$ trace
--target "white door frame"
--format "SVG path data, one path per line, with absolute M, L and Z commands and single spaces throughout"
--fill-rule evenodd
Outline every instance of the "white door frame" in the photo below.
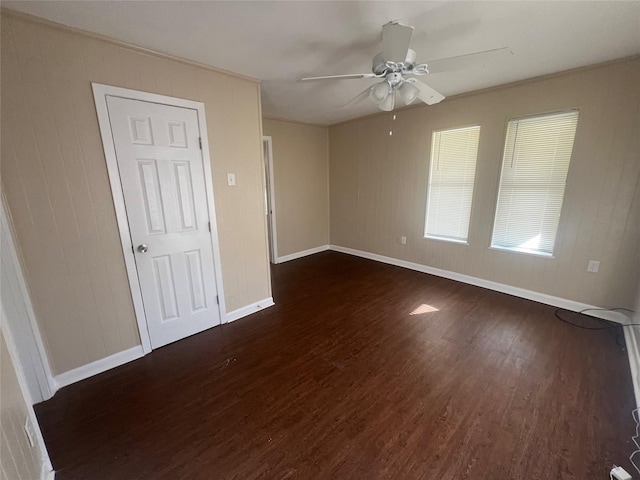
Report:
M 267 195 L 269 195 L 269 203 L 271 207 L 271 214 L 267 216 L 270 223 L 270 232 L 269 239 L 271 246 L 271 262 L 275 264 L 278 263 L 277 243 L 276 220 L 275 195 L 274 180 L 273 163 L 272 136 L 263 136 L 263 140 L 267 145 L 267 154 L 265 161 L 269 178 L 268 178 L 266 183 L 267 191 Z
M 196 110 L 202 144 L 202 152 L 205 184 L 208 206 L 216 283 L 219 301 L 218 306 L 221 322 L 226 323 L 226 309 L 223 288 L 220 251 L 218 239 L 210 156 L 204 103 L 95 83 L 92 83 L 94 98 L 113 198 L 122 248 L 137 322 L 144 354 L 149 353 L 152 349 L 133 250 L 133 246 L 126 212 L 124 196 L 120 180 L 114 141 L 111 129 L 106 97 L 111 96 Z
M 19 257 L 16 239 L 13 230 L 4 193 L 0 193 L 0 226 L 1 234 L 6 242 L 7 248 L 2 250 L 2 267 L 8 269 L 10 275 L 14 276 L 17 283 L 17 291 L 13 293 L 24 303 L 25 313 L 28 318 L 28 324 L 17 325 L 16 323 L 24 319 L 10 317 L 5 314 L 4 306 L 0 298 L 0 321 L 9 349 L 13 349 L 15 354 L 14 363 L 18 362 L 24 375 L 24 382 L 30 405 L 44 401 L 52 397 L 58 388 L 55 382 L 40 330 L 36 318 Z M 27 369 L 23 362 L 27 357 L 32 359 L 33 369 Z M 28 386 L 38 384 L 39 390 L 33 390 Z M 3 289 L 8 289 L 11 285 L 3 285 Z
M 3 322 L 0 326 L 0 330 L 3 335 L 11 362 L 18 381 L 18 385 L 27 411 L 27 422 L 33 430 L 35 438 L 33 439 L 38 446 L 41 453 L 40 457 L 41 467 L 41 479 L 49 480 L 53 480 L 55 476 L 47 448 L 34 410 L 33 405 L 43 400 L 41 398 L 36 398 L 31 395 L 25 370 L 18 351 L 19 347 L 8 326 L 4 321 L 8 320 L 5 314 L 3 306 L 0 303 L 0 312 Z M 55 389 L 52 394 L 44 400 L 48 400 L 55 393 Z M 22 432 L 16 432 L 19 436 Z

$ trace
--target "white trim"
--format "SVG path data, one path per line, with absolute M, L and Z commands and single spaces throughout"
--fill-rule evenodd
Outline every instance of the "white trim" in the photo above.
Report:
M 637 327 L 629 327 L 623 329 L 627 348 L 627 353 L 629 362 L 635 397 L 637 407 L 640 407 L 640 352 L 637 340 L 636 331 Z
M 507 252 L 519 254 L 530 255 L 537 257 L 545 258 L 554 259 L 555 257 L 553 253 L 543 252 L 542 251 L 538 252 L 533 250 L 529 250 L 521 248 L 515 247 L 505 247 L 493 245 L 489 245 L 489 249 L 503 252 Z
M 461 239 L 450 237 L 439 236 L 430 234 L 425 234 L 423 238 L 425 239 L 432 240 L 448 242 L 456 244 L 464 245 L 469 246 L 468 239 Z
M 563 212 L 564 201 L 566 196 L 566 188 L 563 194 L 560 209 L 558 222 L 555 228 L 555 236 L 551 250 L 551 252 L 547 252 L 523 249 L 516 247 L 503 247 L 498 245 L 494 245 L 494 239 L 501 192 L 503 188 L 503 171 L 509 134 L 509 127 L 512 122 L 518 122 L 523 120 L 563 115 L 567 115 L 571 113 L 577 114 L 576 129 L 573 134 L 572 145 L 575 145 L 575 138 L 578 132 L 578 127 L 580 123 L 580 108 L 569 108 L 563 110 L 530 114 L 524 116 L 512 117 L 507 118 L 503 128 L 502 157 L 500 163 L 500 174 L 498 180 L 498 189 L 493 210 L 492 229 L 490 249 L 506 251 L 518 254 L 533 255 L 542 258 L 555 258 L 554 254 L 558 241 L 558 231 L 561 231 L 561 223 L 564 217 Z M 570 166 L 576 155 L 576 151 L 573 147 L 569 159 L 569 163 L 565 177 L 565 184 L 568 177 Z M 516 127 L 516 141 L 517 139 L 517 129 Z M 513 160 L 513 152 L 512 153 L 512 162 Z
M 549 295 L 470 276 L 393 258 L 340 246 L 331 245 L 330 250 L 348 254 L 405 268 L 450 279 L 531 300 L 572 311 L 579 312 L 583 310 L 595 309 L 588 315 L 618 323 L 623 325 L 632 322 L 627 316 L 620 312 L 608 310 L 598 310 L 600 307 Z M 635 332 L 637 327 L 623 328 L 632 379 L 636 406 L 640 408 L 640 350 Z
M 244 317 L 271 306 L 275 305 L 272 297 L 267 298 L 262 300 L 248 305 L 240 308 L 231 312 L 227 313 L 225 320 L 225 324 Z
M 50 459 L 36 415 L 33 408 L 34 403 L 27 387 L 27 382 L 13 337 L 6 321 L 6 316 L 3 305 L 0 303 L 0 330 L 3 334 L 11 362 L 18 381 L 18 385 L 25 403 L 29 420 L 35 432 L 36 439 L 41 455 L 40 461 L 42 462 L 41 473 L 41 477 L 45 471 L 53 472 L 53 468 Z
M 634 325 L 623 329 L 628 359 L 634 392 L 636 407 L 640 407 L 640 352 L 636 332 L 640 333 L 640 329 Z M 630 318 L 628 315 L 622 314 L 622 316 L 619 315 L 614 318 L 609 317 L 605 319 L 618 323 L 622 325 L 627 325 L 631 323 L 635 323 L 634 318 Z
M 282 263 L 307 256 L 325 251 L 330 249 L 330 245 L 321 246 L 302 251 L 280 257 L 278 257 L 276 263 Z
M 133 246 L 130 235 L 123 192 L 120 182 L 116 154 L 110 124 L 106 95 L 110 91 L 109 87 L 97 84 L 92 84 L 94 97 L 105 157 L 117 220 L 120 237 L 134 309 L 143 350 L 145 354 L 151 352 L 151 345 L 147 325 L 134 255 L 132 250 Z
M 42 463 L 40 479 L 43 480 L 54 480 L 55 478 L 55 472 L 52 467 L 52 466 L 49 460 L 46 461 Z
M 330 250 L 348 254 L 433 275 L 458 281 L 526 299 L 576 312 L 588 309 L 597 309 L 590 315 L 624 323 L 620 316 L 627 318 L 621 313 L 598 311 L 599 307 L 567 299 L 487 280 L 420 264 L 397 259 L 372 253 L 339 246 L 331 245 Z
M 54 377 L 58 389 L 91 377 L 99 374 L 144 356 L 144 352 L 142 346 L 138 345 L 129 349 L 113 354 L 109 356 L 89 363 L 61 374 Z
M 235 79 L 243 79 L 259 85 L 261 80 L 250 76 L 222 69 L 203 63 L 178 56 L 144 47 L 116 39 L 112 37 L 93 32 L 87 30 L 66 25 L 50 20 L 15 10 L 3 8 L 2 15 L 20 19 L 27 22 L 44 25 L 50 28 L 92 39 L 132 51 L 144 55 L 164 59 L 200 69 L 224 75 L 230 77 L 232 81 Z M 325 125 L 316 125 L 319 126 L 327 126 Z
M 22 265 L 19 259 L 17 245 L 14 237 L 9 214 L 6 205 L 4 194 L 0 195 L 0 229 L 5 232 L 8 240 L 9 247 L 8 249 L 9 259 L 15 267 L 14 273 L 18 282 L 21 296 L 25 306 L 30 328 L 35 345 L 35 351 L 27 352 L 32 359 L 39 359 L 38 365 L 34 365 L 35 368 L 36 378 L 41 393 L 40 398 L 31 398 L 31 404 L 50 399 L 56 392 L 55 384 L 51 367 L 38 324 L 35 315 L 29 292 L 22 269 Z M 21 342 L 19 347 L 33 350 L 33 344 L 30 342 Z M 7 327 L 9 331 L 13 330 L 10 324 L 12 320 L 7 318 Z
M 93 93 L 111 188 L 128 279 L 141 341 L 143 354 L 149 353 L 152 349 L 135 260 L 127 216 L 123 191 L 122 189 L 106 99 L 107 95 L 196 110 L 202 143 L 202 154 L 209 215 L 217 292 L 219 300 L 218 308 L 222 324 L 226 312 L 217 229 L 211 168 L 211 164 L 204 103 L 95 83 L 92 83 Z
M 271 214 L 267 217 L 269 218 L 271 235 L 269 237 L 269 241 L 271 245 L 271 263 L 278 263 L 277 242 L 276 217 L 275 191 L 274 174 L 273 161 L 272 136 L 263 136 L 263 142 L 267 142 L 267 150 L 268 154 L 265 160 L 268 174 L 269 175 L 267 193 L 269 196 L 269 200 L 271 208 Z
M 186 108 L 194 108 L 197 110 L 200 131 L 205 184 L 208 204 L 209 221 L 211 226 L 210 231 L 214 261 L 214 265 L 220 322 L 223 323 L 226 313 L 226 303 L 223 285 L 222 266 L 218 233 L 216 212 L 214 198 L 213 175 L 211 165 L 211 160 L 209 144 L 208 132 L 204 107 L 204 103 L 175 99 L 184 102 Z M 186 105 L 193 105 L 189 107 Z
M 453 272 L 359 250 L 334 245 L 330 245 L 330 250 L 405 268 L 450 279 L 504 293 L 572 311 L 578 312 L 585 310 L 594 309 L 594 312 L 586 312 L 591 316 L 615 322 L 623 325 L 634 322 L 628 316 L 618 311 L 602 310 L 598 307 L 583 303 L 508 285 Z M 636 330 L 640 331 L 638 327 L 623 328 L 632 379 L 636 406 L 640 408 L 640 348 L 636 334 Z

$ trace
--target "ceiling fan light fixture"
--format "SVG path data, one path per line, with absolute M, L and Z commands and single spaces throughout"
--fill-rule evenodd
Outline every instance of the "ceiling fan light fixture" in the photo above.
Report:
M 414 29 L 405 22 L 396 20 L 382 26 L 382 51 L 373 57 L 371 73 L 364 73 L 307 77 L 299 80 L 310 81 L 332 79 L 381 79 L 382 81 L 366 88 L 344 106 L 351 106 L 368 98 L 382 111 L 393 111 L 396 105 L 396 95 L 401 105 L 409 105 L 418 100 L 428 105 L 435 105 L 446 97 L 429 85 L 414 78 L 406 78 L 410 76 L 418 76 L 475 66 L 482 66 L 492 60 L 513 54 L 509 48 L 502 48 L 438 59 L 424 63 L 416 64 L 416 52 L 409 48 Z
M 395 96 L 396 92 L 395 91 L 391 91 L 387 96 L 378 106 L 380 110 L 385 111 L 393 111 L 393 110 L 395 106 Z
M 418 88 L 411 83 L 406 80 L 399 88 L 400 96 L 405 105 L 410 105 L 418 96 L 420 92 Z
M 390 95 L 391 91 L 391 87 L 387 81 L 383 81 L 378 83 L 371 87 L 369 94 L 370 98 L 375 104 L 379 105 L 383 103 Z

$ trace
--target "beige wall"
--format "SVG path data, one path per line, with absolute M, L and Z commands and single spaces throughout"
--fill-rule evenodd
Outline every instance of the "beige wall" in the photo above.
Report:
M 2 184 L 15 225 L 16 239 L 24 259 L 24 268 L 36 314 L 54 370 L 58 374 L 140 344 L 119 238 L 92 94 L 91 81 L 204 102 L 207 116 L 225 298 L 228 312 L 271 296 L 262 189 L 260 91 L 256 82 L 136 50 L 107 41 L 35 21 L 6 11 L 2 12 L 1 60 L 2 64 Z M 226 172 L 236 173 L 237 187 L 226 187 Z
M 276 212 L 277 250 L 279 257 L 326 245 L 329 241 L 328 138 L 328 127 L 313 126 L 269 119 L 263 119 L 264 135 L 272 137 L 272 144 L 274 168 L 274 187 Z
M 37 441 L 34 447 L 30 447 L 24 429 L 26 419 L 29 414 L 28 409 L 31 408 L 27 403 L 22 393 L 18 382 L 17 375 L 6 345 L 4 335 L 0 332 L 0 455 L 0 478 L 4 480 L 36 480 L 40 478 L 43 459 L 43 455 Z
M 632 307 L 638 275 L 640 249 L 640 58 L 452 99 L 439 104 L 398 111 L 396 121 L 388 113 L 330 127 L 331 243 L 422 264 L 572 300 L 605 307 Z M 581 110 L 555 251 L 555 259 L 489 249 L 499 178 L 504 134 L 508 118 L 576 107 Z M 480 143 L 468 246 L 423 238 L 430 138 L 432 130 L 481 124 Z M 588 260 L 601 260 L 600 273 L 593 274 L 586 271 Z M 399 235 L 406 235 L 409 243 L 404 247 L 396 242 Z

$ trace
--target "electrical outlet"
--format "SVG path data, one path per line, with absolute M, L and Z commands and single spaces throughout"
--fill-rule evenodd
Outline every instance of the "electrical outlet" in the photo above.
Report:
M 399 244 L 405 245 L 407 244 L 407 240 L 406 236 L 401 236 L 399 240 L 400 240 Z
M 593 273 L 597 273 L 599 269 L 600 261 L 590 260 L 588 264 L 588 266 L 587 271 Z
M 33 428 L 30 420 L 29 417 L 26 417 L 25 422 L 24 429 L 29 443 L 32 448 L 35 446 L 35 432 Z

